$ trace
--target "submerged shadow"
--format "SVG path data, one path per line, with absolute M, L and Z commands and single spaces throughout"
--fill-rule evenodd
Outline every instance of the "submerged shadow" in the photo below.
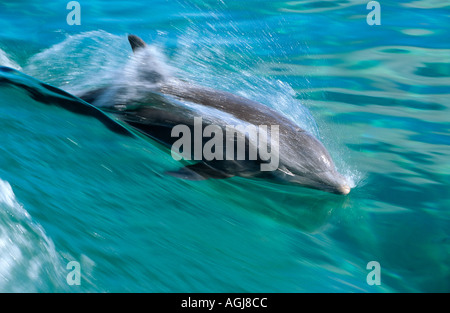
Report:
M 347 201 L 349 196 L 338 195 L 299 186 L 280 184 L 268 181 L 239 178 L 235 177 L 226 181 L 227 187 L 231 192 L 227 192 L 227 197 L 230 197 L 229 201 L 233 202 L 249 211 L 259 214 L 279 223 L 291 226 L 304 232 L 312 233 L 318 231 L 326 225 L 334 210 L 338 209 L 344 206 Z M 221 184 L 226 180 L 221 180 Z M 219 184 L 219 180 L 215 183 Z

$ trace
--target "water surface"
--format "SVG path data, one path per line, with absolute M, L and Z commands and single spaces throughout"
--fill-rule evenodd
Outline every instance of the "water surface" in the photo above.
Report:
M 319 138 L 329 150 L 338 167 L 356 186 L 349 195 L 344 197 L 298 187 L 240 178 L 194 182 L 180 180 L 163 174 L 181 166 L 162 147 L 150 140 L 117 134 L 95 118 L 77 114 L 54 105 L 33 100 L 23 88 L 0 85 L 0 291 L 81 292 L 450 292 L 449 137 L 450 69 L 449 6 L 447 1 L 381 1 L 381 26 L 368 26 L 366 1 L 202 1 L 189 0 L 141 2 L 81 0 L 81 25 L 69 26 L 66 21 L 66 1 L 39 2 L 2 1 L 0 5 L 0 64 L 16 69 L 39 80 L 74 94 L 112 82 L 120 76 L 132 53 L 125 36 L 130 32 L 140 36 L 161 52 L 179 78 L 242 95 L 280 111 Z M 368 286 L 366 264 L 372 260 L 381 264 L 381 286 Z M 81 263 L 81 286 L 69 286 L 66 281 L 69 261 Z M 25 86 L 34 86 L 34 79 L 20 75 L 19 82 Z

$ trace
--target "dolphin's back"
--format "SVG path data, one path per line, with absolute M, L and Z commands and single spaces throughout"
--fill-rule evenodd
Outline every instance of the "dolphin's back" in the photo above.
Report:
M 278 125 L 282 128 L 291 128 L 297 131 L 304 131 L 292 121 L 276 111 L 262 104 L 228 92 L 216 90 L 208 87 L 198 86 L 180 81 L 176 81 L 164 85 L 160 88 L 162 93 L 176 97 L 183 100 L 199 104 L 225 112 L 245 122 L 255 125 Z

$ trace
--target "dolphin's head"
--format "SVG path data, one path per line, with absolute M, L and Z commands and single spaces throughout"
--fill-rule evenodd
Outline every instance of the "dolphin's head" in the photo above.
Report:
M 307 187 L 337 194 L 346 195 L 350 192 L 351 188 L 346 178 L 337 171 L 334 163 L 330 155 L 322 143 L 305 131 L 300 131 L 293 135 L 287 137 L 289 146 L 284 145 L 280 146 L 280 165 L 278 169 L 284 180 Z
M 301 173 L 300 175 L 296 174 L 291 178 L 286 179 L 288 180 L 306 187 L 320 190 L 328 192 L 342 195 L 346 195 L 350 193 L 351 189 L 346 179 L 339 173 L 335 170 L 331 170 L 329 171 L 321 172 L 317 172 Z

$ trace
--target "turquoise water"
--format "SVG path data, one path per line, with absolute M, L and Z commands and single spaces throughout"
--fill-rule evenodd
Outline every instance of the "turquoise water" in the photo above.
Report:
M 94 117 L 79 115 L 54 104 L 63 96 L 44 90 L 44 94 L 55 96 L 47 104 L 32 99 L 26 89 L 0 84 L 0 291 L 55 292 L 450 292 L 450 280 L 449 147 L 450 73 L 449 8 L 448 1 L 381 1 L 381 26 L 367 26 L 367 1 L 211 1 L 163 0 L 137 3 L 122 1 L 81 1 L 81 25 L 68 26 L 66 1 L 1 1 L 0 6 L 0 63 L 30 76 L 15 75 L 15 80 L 27 88 L 38 88 L 34 78 L 74 94 L 115 81 L 132 55 L 125 35 L 134 32 L 165 56 L 167 67 L 182 79 L 242 95 L 281 111 L 320 139 L 330 152 L 338 168 L 356 187 L 346 197 L 303 188 L 241 178 L 186 182 L 163 174 L 181 167 L 167 151 L 151 140 L 119 134 Z M 381 267 L 381 286 L 366 283 L 368 262 L 377 260 Z M 66 281 L 71 260 L 80 263 L 81 285 L 70 286 Z M 0 81 L 11 77 L 12 73 L 0 72 Z

